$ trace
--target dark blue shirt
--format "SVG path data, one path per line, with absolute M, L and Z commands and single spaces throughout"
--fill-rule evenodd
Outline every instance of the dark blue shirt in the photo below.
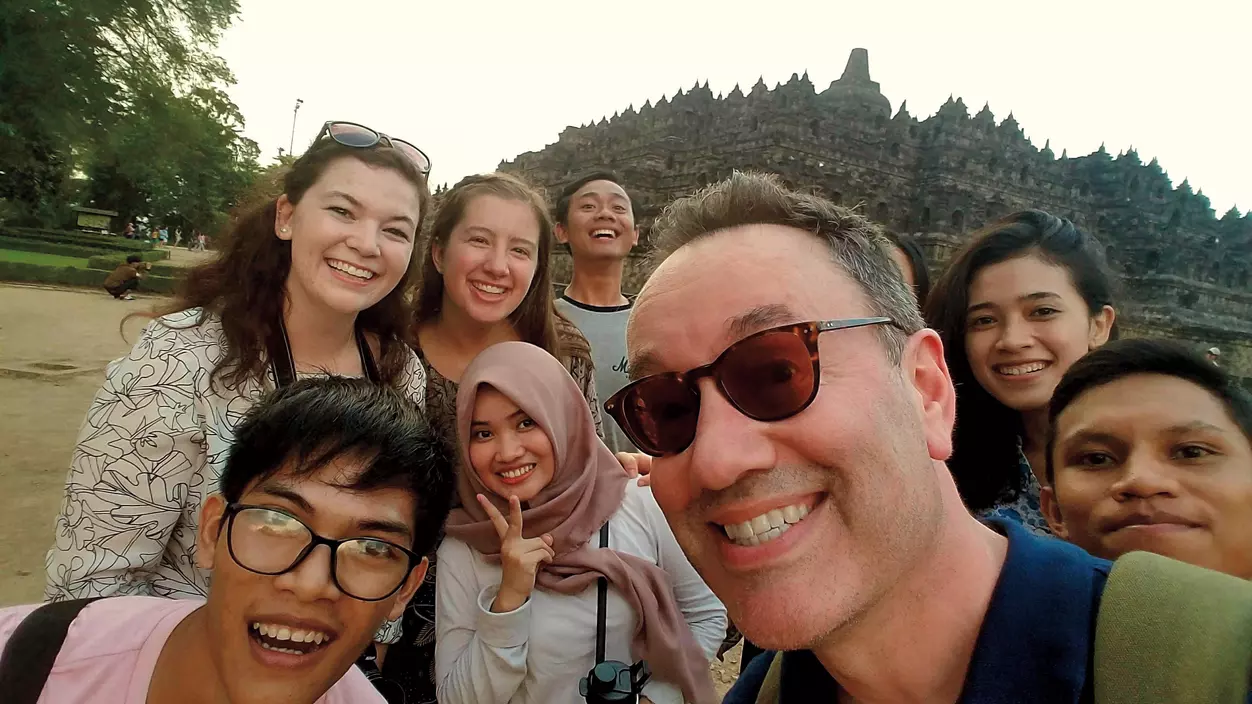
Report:
M 1093 557 L 1075 546 L 1055 539 L 1034 536 L 1018 523 L 993 519 L 986 524 L 1008 538 L 1007 555 L 977 639 L 959 703 L 966 704 L 1087 704 L 1092 702 L 1092 677 L 1096 614 L 1112 563 Z M 840 687 L 810 651 L 792 651 L 783 655 L 780 704 L 836 700 Z M 754 704 L 774 653 L 768 652 L 752 660 L 722 704 Z

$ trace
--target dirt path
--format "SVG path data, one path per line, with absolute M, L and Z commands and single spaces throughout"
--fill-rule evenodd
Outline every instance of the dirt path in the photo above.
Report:
M 149 298 L 126 302 L 111 299 L 105 292 L 0 284 L 0 537 L 0 606 L 38 600 L 42 595 L 44 554 L 53 541 L 53 520 L 57 512 L 69 459 L 82 418 L 102 381 L 105 365 L 131 348 L 118 332 L 123 316 L 150 308 L 157 299 Z M 143 323 L 133 321 L 126 330 L 133 342 Z

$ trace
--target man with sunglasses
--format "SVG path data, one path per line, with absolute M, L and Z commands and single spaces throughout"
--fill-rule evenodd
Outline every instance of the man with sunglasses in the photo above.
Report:
M 680 544 L 747 639 L 785 654 L 757 656 L 728 695 L 725 702 L 1092 702 L 1093 683 L 1144 680 L 1144 670 L 1173 664 L 1167 657 L 1143 664 L 1145 637 L 1130 637 L 1108 672 L 1132 671 L 1130 678 L 1098 680 L 1091 672 L 1096 617 L 1111 565 L 1059 541 L 1035 537 L 1010 522 L 979 523 L 964 507 L 945 463 L 952 449 L 955 395 L 938 334 L 925 328 L 908 289 L 888 256 L 886 238 L 869 220 L 814 196 L 789 191 L 773 176 L 739 174 L 669 206 L 652 228 L 659 264 L 638 298 L 628 328 L 629 384 L 606 402 L 606 408 L 637 446 L 654 459 L 640 462 Z
M 6 702 L 258 702 L 383 702 L 382 696 L 353 664 L 384 620 L 399 616 L 426 572 L 426 559 L 450 510 L 454 473 L 452 461 L 414 407 L 393 391 L 362 379 L 322 378 L 297 381 L 251 409 L 239 427 L 221 481 L 221 490 L 203 503 L 196 561 L 213 573 L 207 601 L 127 596 L 43 606 L 0 610 L 0 687 Z M 142 530 L 142 515 L 133 516 L 137 530 Z M 57 629 L 65 637 L 58 654 Z

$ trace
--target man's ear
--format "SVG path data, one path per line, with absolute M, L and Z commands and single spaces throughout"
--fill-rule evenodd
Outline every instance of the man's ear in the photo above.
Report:
M 568 244 L 569 239 L 567 230 L 563 224 L 557 223 L 554 228 L 554 234 L 558 242 L 562 244 Z
M 391 610 L 386 620 L 391 621 L 402 616 L 407 604 L 421 584 L 429 567 L 428 558 L 423 557 L 419 565 L 411 572 L 397 595 Z
M 224 522 L 227 503 L 220 493 L 214 493 L 207 498 L 202 505 L 197 540 L 197 547 L 195 561 L 197 566 L 205 570 L 212 570 L 214 566 L 218 541 L 225 538 L 223 531 L 227 528 Z
M 923 424 L 929 452 L 932 459 L 945 462 L 952 454 L 952 434 L 954 426 L 956 396 L 939 335 L 933 330 L 924 328 L 909 337 L 902 354 L 901 367 L 905 380 L 920 400 Z
M 632 228 L 631 235 L 631 247 L 637 246 L 639 242 L 640 234 L 638 226 L 637 225 Z
M 1042 486 L 1040 496 L 1041 510 L 1054 536 L 1062 540 L 1068 540 L 1068 531 L 1061 513 L 1059 504 L 1056 498 L 1054 486 Z

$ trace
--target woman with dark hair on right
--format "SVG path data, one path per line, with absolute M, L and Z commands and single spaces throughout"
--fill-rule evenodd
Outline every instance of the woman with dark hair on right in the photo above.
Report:
M 308 151 L 294 162 L 282 180 L 282 194 L 250 210 L 235 223 L 218 257 L 189 271 L 176 298 L 148 317 L 152 319 L 129 355 L 109 364 L 103 386 L 88 411 L 72 459 L 54 545 L 48 554 L 46 598 L 50 601 L 119 594 L 188 598 L 207 595 L 209 572 L 195 566 L 194 551 L 202 501 L 214 492 L 241 417 L 267 392 L 303 376 L 323 374 L 366 378 L 397 389 L 420 407 L 426 375 L 408 343 L 408 287 L 414 276 L 412 251 L 430 198 L 426 178 L 431 163 L 418 148 L 351 122 L 327 122 Z
M 460 378 L 472 360 L 491 345 L 507 341 L 523 341 L 541 348 L 562 362 L 581 390 L 599 431 L 601 424 L 589 344 L 578 329 L 556 311 L 549 255 L 555 245 L 554 226 L 543 196 L 520 179 L 507 173 L 468 176 L 443 195 L 422 254 L 420 283 L 413 324 L 418 353 L 428 374 L 425 405 L 428 421 L 452 451 L 457 447 L 456 402 Z M 433 555 L 426 578 L 406 609 L 401 640 L 387 649 L 382 676 L 403 691 L 406 704 L 435 703 L 435 606 L 437 565 Z
M 903 234 L 897 234 L 887 231 L 886 235 L 894 246 L 888 253 L 893 261 L 899 269 L 906 283 L 912 287 L 920 308 L 924 308 L 931 288 L 930 279 L 924 254 L 916 239 L 909 235 Z
M 1051 534 L 1038 502 L 1044 478 L 1049 401 L 1060 379 L 1073 363 L 1114 336 L 1115 326 L 1111 276 L 1105 268 L 1099 243 L 1070 222 L 1037 210 L 1014 213 L 979 230 L 954 258 L 929 295 L 924 312 L 928 325 L 942 334 L 946 359 L 958 395 L 953 454 L 947 462 L 967 507 L 978 516 L 1007 518 L 1022 523 L 1036 533 Z

